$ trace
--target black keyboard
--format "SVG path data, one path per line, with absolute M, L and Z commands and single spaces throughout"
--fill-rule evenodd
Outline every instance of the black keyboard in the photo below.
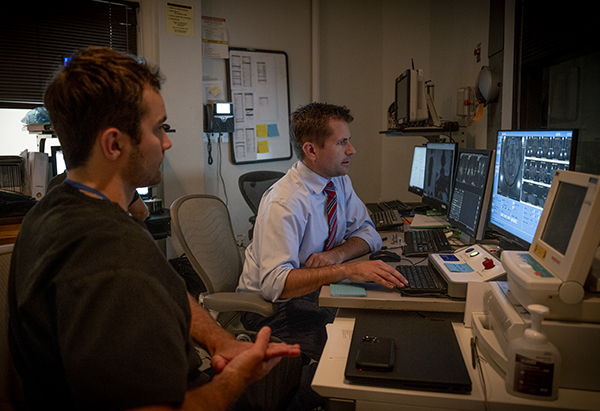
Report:
M 393 201 L 388 201 L 379 203 L 380 207 L 381 207 L 385 210 L 397 210 L 401 213 L 404 212 L 408 212 L 412 211 L 412 207 L 405 203 L 400 201 L 401 200 L 391 200 Z
M 407 279 L 408 283 L 405 287 L 399 289 L 401 293 L 409 295 L 426 294 L 447 294 L 447 283 L 438 273 L 434 268 L 429 265 L 399 265 L 395 268 Z
M 396 210 L 389 210 L 385 211 L 381 211 L 373 213 L 371 215 L 372 220 L 375 226 L 376 230 L 380 231 L 384 231 L 388 230 L 395 229 L 403 225 L 402 215 Z
M 405 232 L 404 239 L 406 246 L 404 249 L 404 255 L 407 257 L 419 257 L 426 256 L 432 253 L 452 252 L 452 248 L 447 239 L 444 230 L 440 228 L 436 229 L 418 230 Z
M 374 214 L 380 212 L 393 210 L 397 210 L 401 215 L 407 215 L 413 212 L 413 207 L 399 200 L 392 200 L 384 202 L 376 203 L 367 203 L 366 205 L 370 212 Z

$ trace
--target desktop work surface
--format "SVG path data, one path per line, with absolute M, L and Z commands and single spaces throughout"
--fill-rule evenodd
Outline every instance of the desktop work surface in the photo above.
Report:
M 327 285 L 322 287 L 319 296 L 319 306 L 328 307 L 362 309 L 387 310 L 418 310 L 442 312 L 450 312 L 461 313 L 465 311 L 465 301 L 455 300 L 444 298 L 426 297 L 404 296 L 399 292 L 374 283 L 367 283 L 365 284 L 357 284 L 365 289 L 366 293 L 364 297 L 333 295 L 331 293 L 331 286 Z
M 546 401 L 522 399 L 508 394 L 504 386 L 504 378 L 485 362 L 481 362 L 474 367 L 471 346 L 472 331 L 459 322 L 453 322 L 452 326 L 470 379 L 472 383 L 471 392 L 467 394 L 422 391 L 411 389 L 402 389 L 352 383 L 344 377 L 356 318 L 361 315 L 362 310 L 340 309 L 334 323 L 328 326 L 328 340 L 313 380 L 312 387 L 315 391 L 340 406 L 339 409 L 358 410 L 362 411 L 373 410 L 381 411 L 403 409 L 410 410 L 425 409 L 448 410 L 528 410 L 545 409 L 600 410 L 600 392 L 560 389 L 558 401 Z M 397 355 L 411 355 L 398 346 Z M 480 379 L 480 371 L 483 376 L 486 385 Z
M 362 295 L 338 293 L 332 292 L 336 286 L 325 285 L 321 288 L 319 296 L 319 305 L 326 307 L 389 310 L 418 310 L 442 312 L 454 312 L 461 313 L 465 311 L 466 283 L 453 281 L 448 282 L 448 290 L 454 292 L 432 296 L 421 296 L 414 294 L 403 293 L 396 289 L 390 289 L 375 283 L 348 284 L 347 286 L 365 290 Z M 406 233 L 398 231 L 381 232 L 383 240 L 383 246 L 389 250 L 402 254 L 401 244 Z M 424 266 L 432 265 L 427 257 L 407 257 L 403 255 L 401 261 L 393 261 L 387 263 L 402 272 L 402 267 L 410 267 L 414 265 Z M 488 277 L 481 277 L 476 269 L 470 273 L 462 273 L 459 277 L 463 279 L 476 280 L 480 278 L 487 281 Z M 482 247 L 477 247 L 482 252 L 472 262 L 479 263 L 487 257 L 494 258 L 491 254 L 486 253 Z M 456 260 L 461 264 L 465 248 L 471 249 L 464 247 L 457 248 Z M 368 260 L 369 255 L 358 258 L 352 261 Z M 502 265 L 498 260 L 496 266 Z M 496 269 L 485 270 L 491 272 Z

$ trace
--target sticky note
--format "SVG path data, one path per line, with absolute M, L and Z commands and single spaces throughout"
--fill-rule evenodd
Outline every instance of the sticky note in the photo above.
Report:
M 269 152 L 268 142 L 266 141 L 259 141 L 257 144 L 257 153 L 263 154 Z
M 362 287 L 353 285 L 345 284 L 330 284 L 330 296 L 347 296 L 366 297 L 366 290 Z
M 268 132 L 268 136 L 271 137 L 275 137 L 279 136 L 279 134 L 277 124 L 270 124 L 267 126 Z
M 209 92 L 212 96 L 216 96 L 220 94 L 221 93 L 221 89 L 215 84 L 214 84 L 210 86 L 208 90 Z
M 257 137 L 268 137 L 268 132 L 267 125 L 263 125 L 257 125 L 256 127 Z

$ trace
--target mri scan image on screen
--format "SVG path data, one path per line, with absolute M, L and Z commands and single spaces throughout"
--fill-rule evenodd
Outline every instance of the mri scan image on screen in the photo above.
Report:
M 512 130 L 498 132 L 497 138 L 495 171 L 490 218 L 490 227 L 503 235 L 518 248 L 527 249 L 532 242 L 556 170 L 572 170 L 574 166 L 574 159 L 576 152 L 577 130 Z

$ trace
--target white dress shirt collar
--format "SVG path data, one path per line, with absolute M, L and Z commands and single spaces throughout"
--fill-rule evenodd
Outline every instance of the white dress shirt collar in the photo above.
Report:
M 313 171 L 301 161 L 298 161 L 295 166 L 297 168 L 298 172 L 308 188 L 312 190 L 315 194 L 322 193 L 325 187 L 330 180 L 323 177 Z

